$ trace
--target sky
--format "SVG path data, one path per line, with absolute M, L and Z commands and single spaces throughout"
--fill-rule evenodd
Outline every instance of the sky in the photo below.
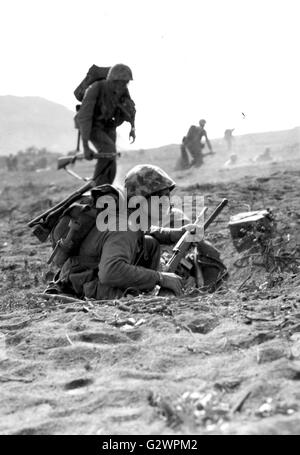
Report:
M 222 137 L 226 128 L 235 128 L 235 134 L 287 129 L 300 125 L 300 60 L 299 55 L 300 33 L 299 20 L 300 0 L 81 0 L 0 0 L 1 20 L 0 34 L 1 50 L 0 95 L 40 96 L 74 109 L 76 102 L 73 92 L 91 65 L 108 66 L 123 62 L 132 68 L 134 80 L 129 85 L 130 93 L 136 104 L 136 142 L 132 148 L 146 148 L 173 143 L 179 143 L 191 124 L 197 124 L 201 117 L 207 120 L 206 129 L 210 138 Z M 119 148 L 129 148 L 129 124 L 119 128 Z

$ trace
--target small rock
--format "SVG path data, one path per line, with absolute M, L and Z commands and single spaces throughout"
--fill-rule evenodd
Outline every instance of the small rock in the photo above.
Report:
M 190 394 L 190 398 L 193 400 L 197 400 L 201 398 L 201 394 L 197 392 L 193 392 Z
M 283 348 L 273 347 L 262 347 L 257 349 L 257 361 L 259 364 L 274 361 L 286 356 L 286 352 Z
M 89 378 L 80 378 L 69 382 L 64 385 L 64 389 L 67 390 L 72 390 L 78 388 L 85 387 L 92 384 L 93 382 L 93 380 Z
M 188 323 L 187 326 L 191 331 L 197 333 L 206 334 L 214 329 L 218 323 L 218 322 L 215 318 L 209 317 L 201 317 L 203 318 L 198 318 Z
M 145 319 L 141 319 L 137 321 L 134 325 L 136 327 L 137 327 L 145 323 L 147 321 Z
M 130 330 L 131 332 L 132 328 L 132 325 L 127 324 L 123 324 L 125 325 L 121 326 L 120 330 L 123 331 L 128 331 Z
M 272 413 L 273 409 L 271 404 L 272 400 L 273 399 L 268 399 L 267 402 L 260 406 L 260 408 L 256 412 L 255 414 L 262 417 L 266 417 L 270 415 Z
M 299 358 L 300 356 L 300 340 L 297 340 L 293 345 L 291 348 L 291 353 L 293 358 Z

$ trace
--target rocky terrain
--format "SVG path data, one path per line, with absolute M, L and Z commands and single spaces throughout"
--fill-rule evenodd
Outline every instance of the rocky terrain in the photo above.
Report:
M 223 170 L 208 164 L 199 170 L 170 173 L 178 182 L 178 194 L 203 194 L 210 211 L 225 197 L 229 199 L 229 205 L 207 232 L 207 239 L 219 248 L 230 274 L 227 284 L 215 294 L 194 293 L 183 298 L 144 296 L 100 303 L 54 298 L 45 299 L 41 294 L 54 272 L 46 263 L 51 251 L 49 244 L 40 244 L 25 225 L 29 220 L 61 199 L 78 185 L 71 177 L 52 171 L 41 173 L 2 173 L 0 209 L 1 216 L 0 261 L 1 274 L 0 291 L 0 404 L 0 434 L 299 434 L 300 422 L 300 230 L 300 159 Z M 246 209 L 254 210 L 269 208 L 276 219 L 276 233 L 265 256 L 254 257 L 235 251 L 228 227 L 229 217 Z M 120 158 L 119 182 L 126 170 L 136 163 Z M 92 164 L 88 164 L 78 170 L 90 172 Z M 272 268 L 267 265 L 268 258 L 272 260 Z

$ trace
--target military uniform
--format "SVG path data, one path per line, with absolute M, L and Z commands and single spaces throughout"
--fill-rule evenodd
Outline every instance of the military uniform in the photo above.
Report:
M 183 137 L 182 141 L 180 145 L 180 156 L 176 164 L 175 169 L 176 170 L 180 170 L 187 169 L 190 167 L 189 156 L 186 145 L 185 146 L 186 138 L 187 137 Z
M 111 155 L 111 157 L 98 158 L 94 172 L 93 179 L 97 185 L 108 184 L 113 183 L 116 173 L 116 128 L 126 121 L 130 122 L 133 128 L 135 116 L 135 105 L 126 87 L 122 93 L 117 92 L 113 80 L 109 79 L 94 82 L 86 91 L 82 104 L 79 111 L 75 117 L 75 122 L 79 129 L 84 143 L 90 140 L 99 154 Z M 108 79 L 111 73 L 108 73 Z
M 195 165 L 196 167 L 200 167 L 203 163 L 203 156 L 202 151 L 205 145 L 202 142 L 203 138 L 205 138 L 205 142 L 212 153 L 212 147 L 210 142 L 207 136 L 207 132 L 204 128 L 205 122 L 204 120 L 200 120 L 200 126 L 191 125 L 185 139 L 185 146 L 189 151 L 193 159 L 191 165 Z
M 133 288 L 142 291 L 148 291 L 154 288 L 160 281 L 160 276 L 158 272 L 160 261 L 160 243 L 175 243 L 183 233 L 176 230 L 163 229 L 152 230 L 151 235 L 145 235 L 140 231 L 136 232 L 130 231 L 120 232 L 99 232 L 95 225 L 82 243 L 78 256 L 74 256 L 68 259 L 61 270 L 60 282 L 65 286 L 65 290 L 80 296 L 99 299 L 118 298 L 122 296 L 126 289 Z
M 97 227 L 95 222 L 91 229 L 81 243 L 75 255 L 71 255 L 64 263 L 61 269 L 58 283 L 62 292 L 68 292 L 84 298 L 109 299 L 122 297 L 128 288 L 134 288 L 140 292 L 152 290 L 158 284 L 163 285 L 163 274 L 159 271 L 160 263 L 161 244 L 175 244 L 184 233 L 184 229 L 178 229 L 150 226 L 148 232 L 136 231 L 130 229 L 100 232 Z M 176 183 L 162 170 L 156 166 L 148 165 L 137 165 L 125 176 L 125 186 L 128 198 L 135 196 L 143 196 L 147 198 L 165 190 L 172 190 Z M 102 186 L 91 191 L 95 202 L 102 190 Z M 61 237 L 58 224 L 52 236 L 56 242 Z M 115 194 L 119 192 L 114 187 L 110 187 Z M 179 216 L 175 211 L 174 217 Z
M 233 134 L 234 129 L 226 129 L 224 133 L 224 138 L 227 144 L 227 147 L 228 151 L 231 151 L 232 146 Z

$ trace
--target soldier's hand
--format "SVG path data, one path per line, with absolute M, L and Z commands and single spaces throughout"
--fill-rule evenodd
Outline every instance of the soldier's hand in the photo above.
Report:
M 91 160 L 94 158 L 94 153 L 88 146 L 84 148 L 84 155 L 85 159 L 90 161 Z
M 163 288 L 165 288 L 169 289 L 174 292 L 175 295 L 178 296 L 182 295 L 183 291 L 183 282 L 182 278 L 174 273 L 164 272 L 160 272 L 160 276 L 161 278 L 160 283 Z
M 135 132 L 135 128 L 133 127 L 132 127 L 129 134 L 129 140 L 132 139 L 130 143 L 134 143 L 134 142 L 136 138 Z

